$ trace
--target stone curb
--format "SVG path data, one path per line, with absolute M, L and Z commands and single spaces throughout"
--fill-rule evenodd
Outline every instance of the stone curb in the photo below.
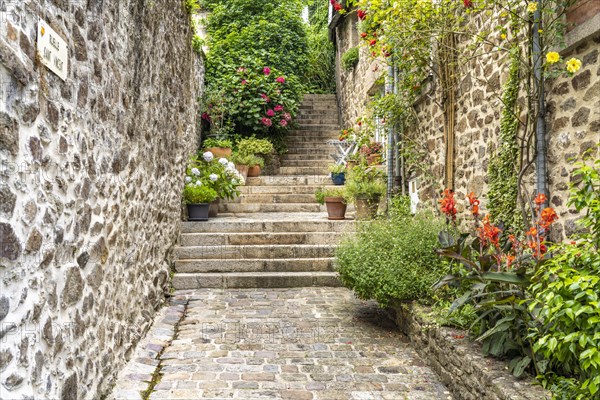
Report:
M 118 375 L 116 384 L 107 400 L 143 400 L 142 393 L 148 390 L 155 376 L 160 370 L 160 356 L 164 349 L 168 347 L 175 338 L 178 326 L 185 314 L 189 300 L 184 296 L 176 296 L 169 301 L 169 305 L 161 309 L 156 315 L 154 324 L 133 351 L 134 358 L 130 360 L 122 371 Z
M 533 383 L 533 378 L 529 377 L 518 379 L 508 372 L 505 362 L 483 356 L 481 346 L 477 343 L 467 338 L 467 332 L 460 330 L 441 326 L 427 322 L 422 308 L 414 303 L 386 309 L 388 315 L 397 325 L 400 330 L 409 338 L 420 355 L 438 375 L 440 379 L 451 391 L 456 400 L 547 400 L 551 398 L 551 394 L 540 386 Z

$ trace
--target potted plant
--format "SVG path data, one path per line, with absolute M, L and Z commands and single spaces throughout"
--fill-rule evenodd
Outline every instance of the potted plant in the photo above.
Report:
M 209 138 L 204 141 L 203 146 L 205 151 L 209 151 L 216 157 L 230 157 L 232 153 L 232 144 L 231 140 L 227 139 L 219 139 Z
M 322 205 L 325 204 L 327 208 L 328 216 L 328 220 L 344 220 L 347 207 L 347 202 L 348 196 L 346 192 L 343 188 L 327 189 L 319 188 L 315 193 L 315 197 L 318 203 Z
M 215 190 L 198 180 L 199 181 L 187 183 L 184 188 L 183 194 L 184 200 L 187 206 L 188 216 L 189 221 L 209 221 L 209 211 L 210 203 L 217 198 L 217 194 Z
M 361 163 L 362 159 L 360 152 L 356 152 L 354 153 L 349 155 L 346 160 L 347 160 L 347 169 L 350 171 Z
M 331 178 L 334 185 L 344 185 L 345 181 L 345 178 L 346 166 L 342 164 L 332 164 L 330 165 L 329 166 L 329 170 L 331 174 Z
M 264 161 L 259 157 L 252 154 L 243 154 L 239 152 L 234 152 L 231 157 L 231 160 L 235 165 L 236 168 L 245 179 L 247 178 L 250 166 L 260 165 Z
M 260 176 L 261 170 L 264 166 L 264 159 L 258 156 L 254 155 L 253 156 L 253 160 L 251 164 L 249 164 L 248 171 L 248 177 L 256 177 Z
M 246 156 L 252 155 L 256 156 L 248 166 L 248 177 L 259 177 L 262 168 L 264 168 L 264 156 L 268 155 L 274 152 L 274 145 L 267 139 L 258 139 L 253 136 L 252 137 L 241 139 L 237 144 L 238 151 L 241 155 Z
M 360 151 L 367 160 L 368 165 L 374 165 L 381 164 L 383 148 L 382 144 L 378 142 L 372 141 L 370 144 L 362 146 Z
M 381 198 L 386 192 L 385 176 L 384 172 L 374 167 L 367 167 L 362 165 L 354 168 L 350 174 L 346 186 L 346 190 L 349 196 L 354 199 L 356 210 L 356 215 L 357 219 L 368 219 L 376 216 Z

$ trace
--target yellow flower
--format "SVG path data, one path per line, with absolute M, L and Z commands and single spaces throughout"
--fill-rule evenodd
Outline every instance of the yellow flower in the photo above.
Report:
M 527 6 L 527 11 L 530 13 L 534 13 L 538 8 L 538 3 L 536 2 L 529 2 Z
M 538 29 L 538 33 L 543 33 L 543 30 L 542 29 Z
M 500 36 L 502 40 L 503 38 L 503 40 L 507 38 L 507 35 L 504 33 L 503 32 Z
M 548 64 L 553 64 L 559 61 L 560 59 L 560 55 L 556 52 L 548 52 L 546 56 L 546 60 Z
M 566 63 L 566 67 L 567 69 L 570 73 L 574 73 L 576 72 L 581 68 L 582 64 L 582 62 L 578 59 L 574 58 L 570 58 Z

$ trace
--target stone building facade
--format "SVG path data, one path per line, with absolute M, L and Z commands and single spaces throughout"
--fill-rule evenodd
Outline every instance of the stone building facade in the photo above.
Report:
M 203 67 L 201 58 L 192 50 L 190 20 L 181 2 L 134 0 L 108 1 L 74 0 L 1 0 L 0 7 L 0 399 L 97 399 L 109 392 L 112 381 L 140 337 L 146 332 L 157 308 L 161 306 L 168 290 L 172 248 L 177 239 L 184 163 L 196 144 L 197 111 L 196 100 L 202 91 Z M 65 82 L 43 65 L 36 49 L 39 19 L 43 20 L 66 42 L 68 49 L 67 75 Z
M 575 161 L 584 151 L 595 147 L 596 158 L 600 156 L 596 146 L 600 141 L 600 3 L 581 0 L 569 15 L 569 20 L 577 24 L 565 36 L 567 47 L 559 51 L 564 60 L 576 56 L 584 65 L 573 77 L 560 77 L 550 82 L 547 88 L 547 136 L 550 204 L 561 217 L 554 233 L 559 237 L 572 233 L 578 228 L 574 222 L 578 217 L 566 204 L 569 194 L 569 185 Z M 491 154 L 495 154 L 498 143 L 502 106 L 501 99 L 502 89 L 508 78 L 507 59 L 496 52 L 480 57 L 469 64 L 460 66 L 456 88 L 455 105 L 454 187 L 460 205 L 466 194 L 472 191 L 479 195 L 485 210 L 488 185 L 487 169 Z M 440 89 L 436 77 L 423 83 L 423 94 L 414 105 L 416 122 L 406 133 L 419 147 L 421 165 L 427 166 L 426 176 L 417 177 L 420 200 L 436 200 L 446 183 L 446 146 L 444 134 L 444 114 L 440 104 Z M 358 41 L 356 14 L 351 13 L 333 19 L 330 25 L 331 38 L 335 41 L 337 56 L 337 75 L 341 122 L 344 127 L 354 127 L 357 116 L 364 112 L 370 96 L 382 90 L 381 84 L 376 83 L 378 78 L 387 73 L 386 67 L 370 60 L 366 49 L 362 48 L 359 62 L 353 71 L 345 71 L 340 65 L 341 55 Z M 532 170 L 523 180 L 533 195 L 535 185 L 535 174 Z

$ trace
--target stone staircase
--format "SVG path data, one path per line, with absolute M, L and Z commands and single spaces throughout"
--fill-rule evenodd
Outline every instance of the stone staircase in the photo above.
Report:
M 329 155 L 335 152 L 335 147 L 326 144 L 327 140 L 337 138 L 339 130 L 335 95 L 307 95 L 301 105 L 297 121 L 299 126 L 288 135 L 288 153 L 283 157 L 279 175 L 249 178 L 238 199 L 221 204 L 219 217 L 206 222 L 183 222 L 179 246 L 175 250 L 176 258 L 173 285 L 175 289 L 216 288 L 256 288 L 322 286 L 339 286 L 339 281 L 334 270 L 334 249 L 344 233 L 353 230 L 353 221 L 328 221 L 324 207 L 316 203 L 314 196 L 316 188 L 331 185 L 327 165 L 333 161 Z

